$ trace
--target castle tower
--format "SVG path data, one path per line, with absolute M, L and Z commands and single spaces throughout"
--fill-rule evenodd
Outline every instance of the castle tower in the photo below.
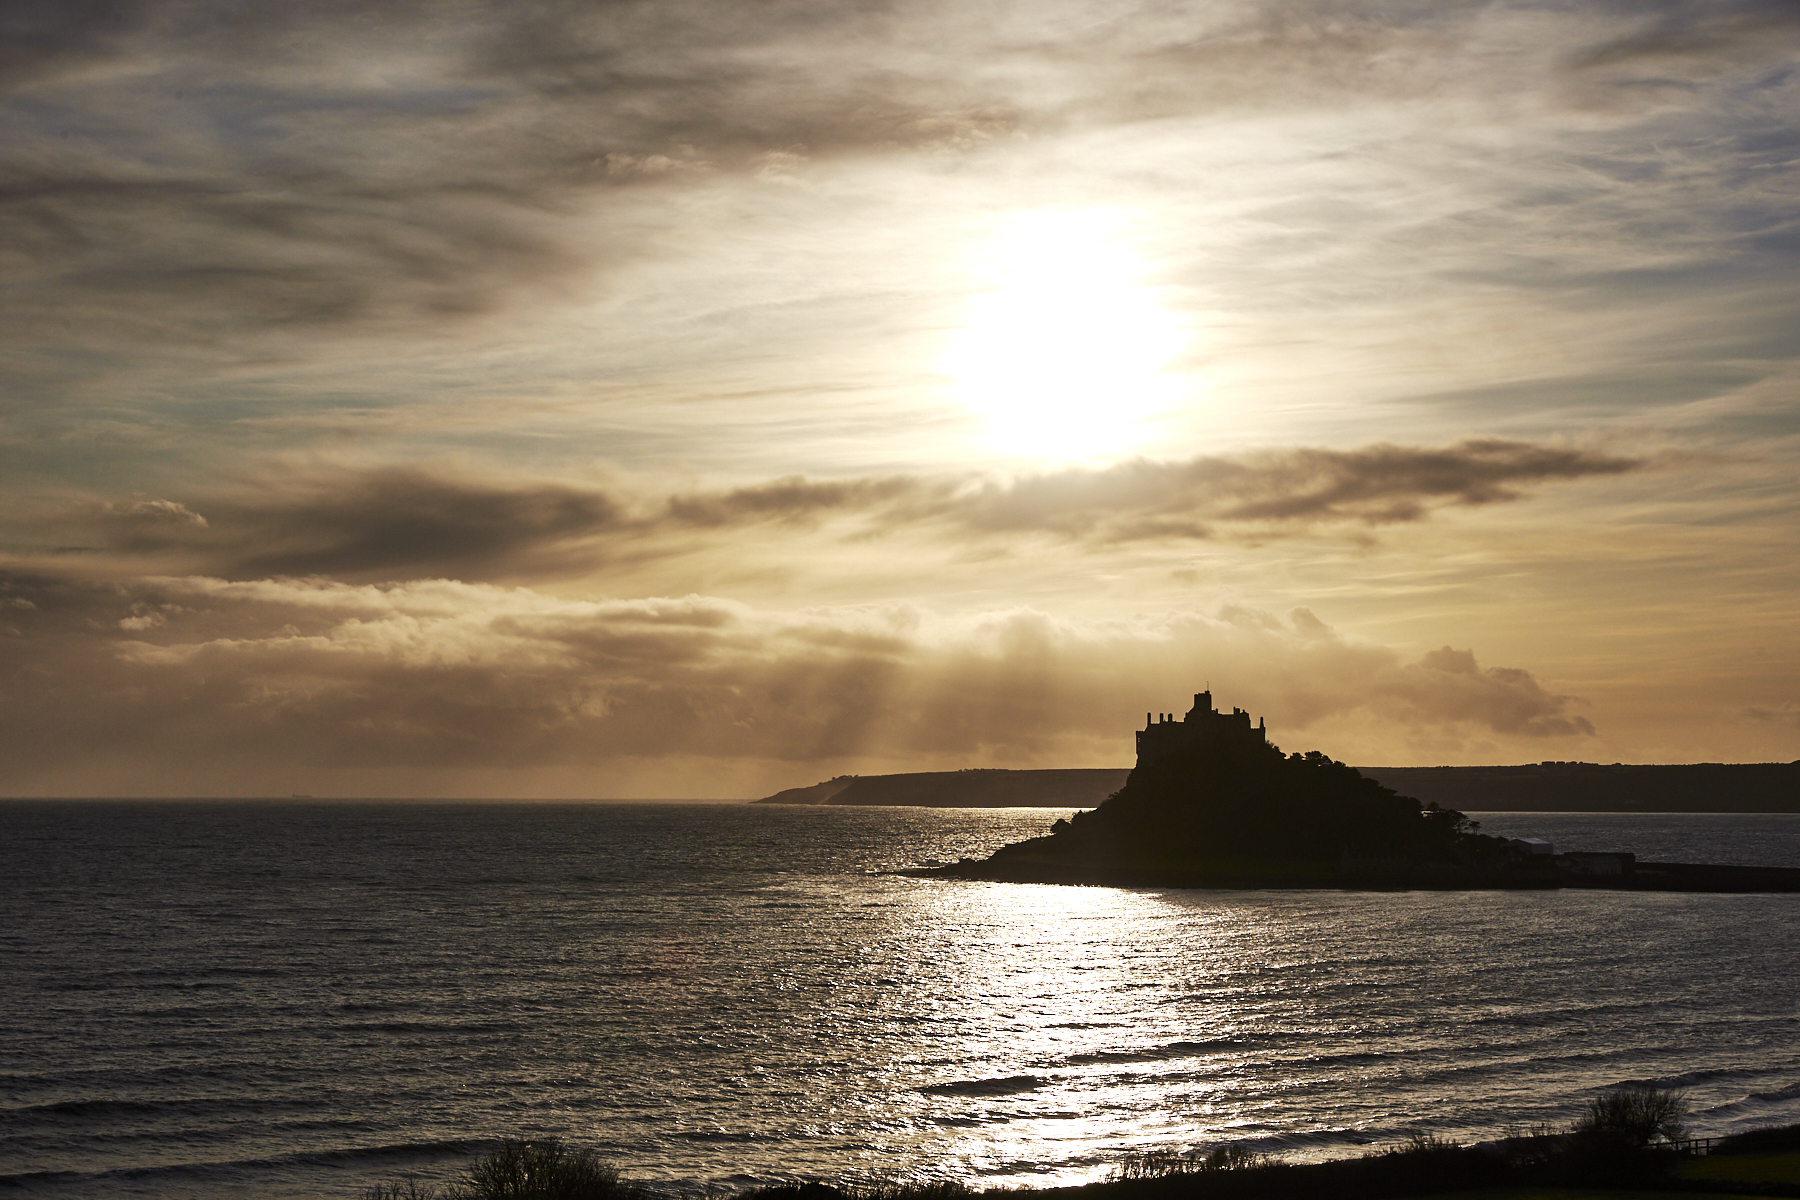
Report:
M 1192 745 L 1203 739 L 1219 737 L 1267 743 L 1266 721 L 1261 719 L 1253 727 L 1248 710 L 1234 708 L 1230 714 L 1218 712 L 1213 706 L 1212 693 L 1208 690 L 1194 694 L 1194 707 L 1178 721 L 1171 713 L 1146 713 L 1146 728 L 1136 733 L 1137 761 L 1140 765 Z

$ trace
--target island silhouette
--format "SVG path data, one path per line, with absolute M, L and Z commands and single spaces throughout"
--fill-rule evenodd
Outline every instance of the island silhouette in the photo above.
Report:
M 1547 842 L 1486 836 L 1462 811 L 1408 797 L 1319 751 L 1286 754 L 1268 740 L 1266 725 L 1243 710 L 1217 711 L 1210 692 L 1199 692 L 1186 715 L 1147 713 L 1146 726 L 1136 734 L 1137 762 L 1121 787 L 1096 808 L 1056 821 L 1047 835 L 1004 846 L 988 858 L 921 870 L 919 874 L 994 881 L 1165 887 L 1542 888 L 1572 887 L 1693 891 L 1800 891 L 1800 869 L 1640 862 L 1629 852 L 1556 855 Z

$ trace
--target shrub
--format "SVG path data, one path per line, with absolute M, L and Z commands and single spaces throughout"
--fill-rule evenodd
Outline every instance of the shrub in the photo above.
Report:
M 1591 1100 L 1587 1112 L 1576 1123 L 1572 1132 L 1579 1138 L 1600 1140 L 1637 1149 L 1647 1147 L 1659 1134 L 1668 1141 L 1679 1139 L 1684 1131 L 1682 1121 L 1687 1111 L 1686 1093 L 1662 1088 L 1650 1083 L 1617 1088 Z
M 362 1200 L 447 1200 L 443 1193 L 429 1185 L 421 1185 L 416 1179 L 408 1178 L 402 1181 L 392 1181 L 371 1186 L 363 1192 Z
M 592 1150 L 567 1148 L 558 1138 L 530 1141 L 509 1139 L 469 1167 L 463 1180 L 451 1190 L 450 1200 L 638 1200 L 644 1189 L 622 1180 L 617 1170 L 602 1163 Z
M 1668 1173 L 1676 1157 L 1665 1148 L 1652 1145 L 1658 1135 L 1671 1140 L 1680 1137 L 1687 1105 L 1685 1094 L 1649 1084 L 1637 1084 L 1615 1089 L 1593 1099 L 1582 1117 L 1576 1121 L 1549 1169 L 1570 1183 L 1610 1185 L 1653 1180 Z
M 592 1150 L 567 1148 L 558 1138 L 539 1140 L 507 1140 L 468 1167 L 460 1180 L 443 1190 L 410 1179 L 374 1185 L 363 1193 L 363 1200 L 649 1200 L 644 1188 L 621 1179 L 617 1170 L 602 1163 Z

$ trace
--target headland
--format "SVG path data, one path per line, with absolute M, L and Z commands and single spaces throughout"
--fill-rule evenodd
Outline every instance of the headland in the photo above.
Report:
M 1603 764 L 1579 762 L 1543 762 L 1517 765 L 1410 767 L 1358 767 L 1361 773 L 1402 794 L 1463 811 L 1527 812 L 1800 813 L 1800 763 Z M 764 804 L 1094 808 L 1125 784 L 1129 767 L 1090 769 L 986 769 L 838 777 L 809 786 L 788 789 L 754 802 Z
M 1130 771 L 1126 768 L 1091 769 L 975 769 L 955 771 L 902 773 L 870 776 L 842 776 L 808 787 L 789 789 L 754 802 L 762 804 L 913 806 L 992 808 L 1003 807 L 1091 808 L 1124 785 Z
M 994 881 L 1153 887 L 1530 889 L 1573 888 L 1707 892 L 1800 892 L 1800 869 L 1643 862 L 1629 852 L 1558 855 L 1545 843 L 1483 835 L 1462 811 L 1409 797 L 1318 751 L 1286 754 L 1269 741 L 1266 726 L 1238 708 L 1227 714 L 1214 709 L 1210 692 L 1201 692 L 1185 716 L 1152 713 L 1136 736 L 1137 763 L 1121 788 L 1098 807 L 1055 822 L 1048 835 L 1004 846 L 987 859 L 920 871 L 921 875 Z

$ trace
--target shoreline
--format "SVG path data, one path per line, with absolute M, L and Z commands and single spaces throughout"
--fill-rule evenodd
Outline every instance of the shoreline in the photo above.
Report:
M 1633 870 L 1612 875 L 1571 875 L 1542 872 L 1420 872 L 1380 874 L 1333 872 L 1231 872 L 1016 859 L 998 862 L 991 859 L 897 871 L 903 876 L 971 881 L 1130 888 L 1163 888 L 1207 890 L 1464 891 L 1580 890 L 1741 894 L 1800 893 L 1800 868 L 1647 862 L 1638 863 Z
M 984 1188 L 954 1177 L 850 1183 L 807 1180 L 750 1186 L 726 1195 L 735 1200 L 1188 1200 L 1393 1200 L 1405 1197 L 1610 1197 L 1627 1196 L 1800 1197 L 1800 1124 L 1763 1127 L 1731 1135 L 1687 1139 L 1680 1136 L 1681 1093 L 1647 1087 L 1611 1093 L 1665 1107 L 1675 1115 L 1652 1120 L 1636 1112 L 1609 1120 L 1606 1099 L 1595 1099 L 1587 1115 L 1561 1133 L 1543 1130 L 1468 1145 L 1417 1132 L 1403 1142 L 1341 1158 L 1299 1164 L 1231 1142 L 1180 1151 L 1153 1149 L 1121 1154 L 1110 1175 L 1086 1183 L 1023 1188 Z M 377 1183 L 363 1190 L 363 1200 L 670 1200 L 671 1194 L 654 1184 L 627 1178 L 590 1151 L 550 1139 L 504 1139 L 445 1189 L 410 1179 Z

